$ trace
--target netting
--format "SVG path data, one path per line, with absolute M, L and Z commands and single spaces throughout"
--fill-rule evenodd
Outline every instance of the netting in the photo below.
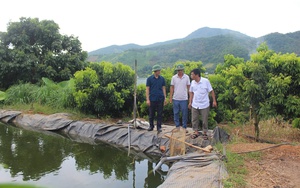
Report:
M 185 143 L 186 130 L 184 128 L 180 127 L 178 128 L 173 129 L 171 135 L 169 144 L 170 156 L 185 155 L 186 147 L 184 141 Z

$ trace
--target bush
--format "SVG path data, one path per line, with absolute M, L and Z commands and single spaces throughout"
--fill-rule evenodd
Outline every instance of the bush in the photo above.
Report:
M 100 116 L 106 116 L 119 117 L 123 115 L 128 115 L 132 112 L 133 108 L 133 95 L 134 75 L 134 71 L 128 66 L 120 63 L 114 64 L 107 62 L 103 62 L 99 63 L 91 63 L 85 70 L 79 71 L 75 73 L 75 90 L 73 94 L 77 105 L 81 111 L 92 114 Z
M 295 128 L 296 128 L 300 129 L 300 118 L 295 118 L 292 122 L 292 127 Z
M 39 88 L 37 85 L 36 85 L 28 83 L 24 84 L 14 85 L 7 89 L 5 93 L 6 93 L 5 103 L 4 101 L 4 103 L 9 105 L 12 104 L 29 104 L 35 101 L 36 100 L 35 96 L 35 92 L 37 92 Z

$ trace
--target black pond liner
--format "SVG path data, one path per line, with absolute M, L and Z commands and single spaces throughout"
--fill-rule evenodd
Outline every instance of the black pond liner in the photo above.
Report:
M 0 110 L 0 120 L 1 122 L 26 129 L 40 131 L 46 131 L 63 135 L 75 141 L 92 144 L 96 144 L 102 142 L 108 143 L 119 147 L 128 148 L 130 143 L 130 149 L 132 149 L 138 153 L 142 153 L 147 155 L 160 156 L 163 162 L 173 161 L 174 163 L 168 172 L 165 182 L 158 187 L 222 187 L 222 181 L 227 175 L 222 159 L 224 156 L 214 152 L 208 154 L 193 150 L 189 150 L 185 156 L 168 157 L 169 147 L 169 138 L 163 136 L 164 132 L 159 134 L 155 131 L 148 132 L 146 129 L 148 127 L 139 126 L 135 130 L 131 124 L 111 124 L 97 123 L 90 121 L 75 121 L 70 119 L 68 114 L 64 113 L 59 113 L 50 115 L 34 114 L 24 114 L 20 111 Z M 211 131 L 211 140 L 202 140 L 201 146 L 213 145 L 219 142 L 226 143 L 230 136 L 222 129 L 218 127 Z M 160 150 L 160 146 L 166 146 L 166 152 L 162 153 Z M 130 140 L 129 137 L 128 130 L 130 130 Z

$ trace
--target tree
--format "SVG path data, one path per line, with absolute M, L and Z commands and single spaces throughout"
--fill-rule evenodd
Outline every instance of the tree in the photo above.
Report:
M 21 82 L 26 82 L 35 83 L 40 82 L 42 77 L 46 77 L 56 82 L 67 80 L 78 70 L 82 70 L 85 66 L 84 62 L 87 57 L 87 52 L 82 51 L 80 42 L 77 37 L 72 36 L 62 35 L 59 32 L 59 26 L 54 21 L 46 20 L 41 21 L 37 18 L 32 19 L 22 17 L 19 22 L 10 22 L 8 25 L 7 32 L 0 33 L 0 88 L 7 88 L 11 85 Z
M 91 63 L 85 70 L 79 71 L 75 73 L 75 93 L 73 94 L 77 105 L 82 111 L 90 113 L 100 115 L 98 116 L 108 115 L 117 117 L 132 112 L 133 102 L 133 93 L 134 75 L 134 71 L 128 66 L 120 63 L 114 64 L 107 62 L 102 62 L 100 63 Z
M 215 70 L 215 74 L 211 80 L 211 82 L 215 91 L 218 103 L 217 114 L 218 121 L 243 121 L 244 117 L 240 117 L 241 113 L 238 113 L 238 108 L 240 105 L 235 99 L 238 94 L 242 92 L 241 85 L 245 80 L 243 73 L 243 69 L 244 59 L 237 57 L 232 56 L 234 55 L 224 55 L 224 63 L 218 64 Z
M 259 123 L 261 119 L 279 115 L 283 116 L 286 119 L 299 117 L 300 111 L 298 107 L 300 103 L 299 89 L 300 59 L 296 54 L 277 54 L 273 51 L 268 49 L 267 45 L 264 43 L 257 48 L 257 53 L 251 55 L 250 61 L 244 62 L 241 58 L 236 58 L 231 55 L 225 56 L 225 60 L 224 64 L 217 67 L 215 73 L 226 79 L 226 86 L 221 85 L 223 92 L 218 97 L 219 106 L 232 109 L 232 111 L 237 110 L 239 113 L 234 115 L 245 115 L 250 110 L 251 114 L 248 114 L 253 121 L 255 129 L 256 138 L 259 139 Z M 218 90 L 220 86 L 216 85 Z

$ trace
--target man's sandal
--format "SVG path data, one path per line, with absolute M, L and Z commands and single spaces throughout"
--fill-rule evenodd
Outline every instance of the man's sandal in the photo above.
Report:
M 203 134 L 202 137 L 204 140 L 207 140 L 208 138 L 207 134 Z
M 198 137 L 199 135 L 194 133 L 194 134 L 191 135 L 191 138 L 194 139 Z

